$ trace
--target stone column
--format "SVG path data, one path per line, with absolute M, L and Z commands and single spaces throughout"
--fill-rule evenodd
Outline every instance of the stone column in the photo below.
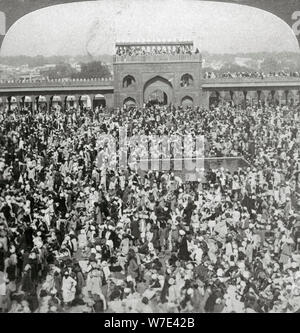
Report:
M 50 112 L 51 97 L 51 95 L 47 95 L 45 96 L 47 105 L 46 107 L 46 111 L 49 112 Z
M 272 103 L 275 103 L 275 97 L 276 91 L 275 90 L 271 90 L 271 97 Z
M 73 95 L 75 96 L 74 106 L 75 108 L 79 107 L 79 103 L 80 97 L 82 95 L 78 94 Z
M 209 106 L 210 92 L 208 91 L 204 91 L 202 90 L 200 94 L 200 103 L 199 105 L 204 108 L 207 109 L 209 108 Z
M 219 102 L 221 102 L 223 104 L 225 100 L 226 92 L 224 91 L 219 91 L 218 94 L 219 92 L 218 98 L 219 96 Z
M 247 97 L 248 91 L 244 90 L 243 91 L 243 99 L 242 103 L 243 107 L 246 107 L 247 103 Z
M 295 97 L 296 103 L 295 101 L 296 105 L 300 103 L 300 90 L 295 90 Z
M 249 90 L 247 93 L 246 99 L 247 98 L 247 96 L 250 101 L 250 105 L 252 106 L 253 104 L 253 100 L 256 100 L 257 96 L 257 92 L 253 90 Z
M 219 104 L 220 101 L 220 92 L 219 91 L 215 91 L 216 97 Z
M 50 112 L 52 107 L 52 103 L 53 95 L 48 95 L 46 96 L 47 102 L 47 108 L 48 112 Z
M 238 99 L 238 95 L 237 91 L 235 91 L 231 90 L 230 93 L 230 95 L 233 105 L 237 105 L 239 104 Z
M 293 105 L 296 105 L 297 103 L 298 98 L 297 93 L 299 92 L 295 89 L 291 90 L 290 91 L 290 92 L 292 96 L 293 101 Z
M 256 92 L 257 94 L 257 98 L 259 102 L 261 99 L 261 95 L 262 91 L 261 90 L 257 90 Z
M 8 102 L 8 110 L 11 111 L 11 100 L 12 96 L 10 96 L 7 98 Z
M 285 98 L 285 104 L 288 105 L 289 103 L 289 98 L 288 100 L 289 96 L 289 92 L 291 92 L 289 90 L 285 90 L 284 92 Z
M 66 109 L 67 104 L 67 100 L 66 100 L 68 95 L 63 95 L 61 96 L 62 100 L 62 105 L 64 112 Z
M 266 104 L 268 104 L 268 99 L 270 92 L 270 90 L 264 90 L 260 93 L 263 93 L 264 97 L 263 98 L 263 102 Z
M 91 103 L 91 109 L 94 110 L 94 102 L 95 94 L 89 94 L 90 99 Z
M 32 100 L 32 111 L 39 111 L 39 96 L 31 96 Z
M 7 96 L 2 96 L 1 94 L 0 99 L 2 99 L 2 106 L 5 110 L 7 100 Z
M 283 105 L 282 104 L 283 97 L 284 95 L 284 91 L 280 90 L 278 90 L 277 93 L 279 100 L 279 106 Z

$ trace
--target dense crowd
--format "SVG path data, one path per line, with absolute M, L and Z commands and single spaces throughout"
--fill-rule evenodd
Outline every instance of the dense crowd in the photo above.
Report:
M 299 184 L 300 108 L 263 105 L 242 107 L 223 104 L 207 110 L 196 108 L 185 110 L 168 106 L 121 109 L 105 117 L 96 110 L 84 109 L 54 109 L 50 112 L 0 109 L 0 309 L 4 312 L 150 312 L 297 312 L 300 308 L 300 188 Z M 205 135 L 205 156 L 244 156 L 250 164 L 246 167 L 206 169 L 204 179 L 200 181 L 186 182 L 174 171 L 139 171 L 138 166 L 139 147 L 125 149 L 131 158 L 125 169 L 117 168 L 118 143 L 116 153 L 110 150 L 105 134 L 118 139 L 120 127 L 126 127 L 128 138 L 138 135 L 162 137 Z
M 167 46 L 162 45 L 160 46 L 153 47 L 137 46 L 130 46 L 118 47 L 116 51 L 116 55 L 121 56 L 134 56 L 155 55 L 169 54 L 171 55 L 188 54 L 192 55 L 194 52 L 194 54 L 198 54 L 200 52 L 198 48 L 194 51 L 190 45 L 178 45 L 174 47 L 170 48 Z
M 257 78 L 261 79 L 270 78 L 278 78 L 291 77 L 298 78 L 300 77 L 300 73 L 298 72 L 289 72 L 285 71 L 273 72 L 266 73 L 258 71 L 259 72 L 242 71 L 244 72 L 227 72 L 223 73 L 207 72 L 204 74 L 204 78 L 208 79 L 223 78 L 228 78 L 232 79 L 237 78 Z

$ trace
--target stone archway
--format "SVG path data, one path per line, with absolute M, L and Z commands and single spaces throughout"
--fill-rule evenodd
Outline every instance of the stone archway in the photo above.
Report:
M 165 105 L 169 104 L 173 102 L 173 87 L 169 80 L 166 79 L 160 76 L 157 76 L 147 81 L 144 86 L 143 99 L 145 103 L 156 100 L 157 98 L 158 103 L 161 103 Z
M 186 96 L 184 97 L 183 97 L 181 101 L 181 105 L 183 109 L 192 108 L 194 103 L 192 98 L 190 96 Z
M 123 102 L 123 105 L 127 108 L 131 108 L 135 106 L 136 106 L 136 101 L 135 99 L 131 97 L 127 97 Z
M 93 109 L 97 108 L 97 107 L 101 109 L 106 107 L 106 103 L 105 96 L 101 94 L 98 94 L 94 96 L 93 103 Z

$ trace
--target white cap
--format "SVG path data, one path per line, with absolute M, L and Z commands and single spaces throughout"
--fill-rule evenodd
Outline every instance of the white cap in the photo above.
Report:
M 175 281 L 174 278 L 170 278 L 169 280 L 169 284 L 172 285 L 176 282 Z

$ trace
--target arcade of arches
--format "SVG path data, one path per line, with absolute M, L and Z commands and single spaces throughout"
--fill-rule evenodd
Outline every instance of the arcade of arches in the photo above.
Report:
M 0 97 L 0 105 L 7 105 L 9 109 L 13 110 L 15 108 L 19 107 L 30 110 L 50 110 L 50 108 L 58 106 L 66 108 L 75 108 L 79 106 L 82 108 L 102 108 L 106 107 L 106 99 L 104 95 L 100 94 L 94 95 L 82 95 L 78 96 L 72 95 L 62 95 L 42 96 L 44 95 L 36 96 L 16 96 Z
M 241 90 L 220 90 L 216 90 L 209 88 L 202 88 L 202 100 L 200 106 L 206 107 L 218 104 L 220 102 L 231 102 L 235 105 L 241 104 L 246 101 L 249 104 L 254 104 L 260 101 L 264 103 L 282 105 L 300 104 L 300 89 L 287 89 Z M 68 95 L 59 94 L 55 95 L 21 95 L 13 94 L 9 96 L 0 96 L 0 105 L 6 105 L 11 109 L 18 107 L 35 110 L 48 110 L 52 107 L 59 105 L 66 108 L 71 107 L 92 108 L 109 106 L 106 95 L 98 94 Z M 155 103 L 166 105 L 174 102 L 174 91 L 171 82 L 164 78 L 158 76 L 146 82 L 143 92 L 143 100 L 145 104 L 152 100 Z M 189 106 L 196 105 L 194 99 L 195 95 L 190 95 L 187 90 L 183 96 L 178 100 L 178 104 L 185 108 Z M 136 96 L 132 96 L 129 94 L 122 99 L 121 103 L 126 104 L 135 105 L 140 102 L 136 100 Z
M 254 104 L 260 101 L 266 103 L 270 103 L 278 105 L 296 105 L 300 103 L 300 89 L 284 90 L 275 90 L 238 90 L 237 91 L 231 90 L 217 90 L 208 92 L 209 100 L 209 106 L 215 105 L 220 102 L 228 102 L 232 101 L 235 105 L 240 104 L 244 102 L 248 102 L 250 104 Z

